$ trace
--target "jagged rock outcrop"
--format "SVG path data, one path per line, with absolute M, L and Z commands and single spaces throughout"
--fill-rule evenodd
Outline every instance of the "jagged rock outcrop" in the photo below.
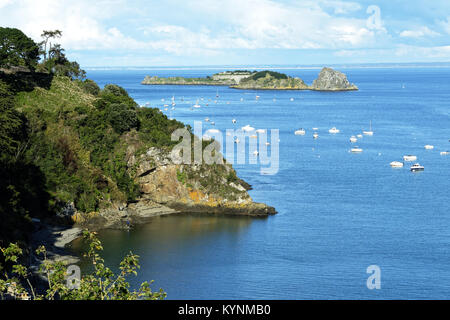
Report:
M 140 186 L 143 198 L 182 212 L 205 212 L 250 215 L 267 215 L 276 213 L 275 209 L 264 204 L 253 202 L 247 191 L 250 186 L 237 177 L 235 172 L 229 163 L 211 165 L 203 164 L 174 164 L 168 152 L 157 148 L 150 148 L 146 153 L 137 157 L 133 155 L 128 158 L 128 168 L 135 168 L 136 174 L 136 179 Z
M 310 87 L 311 90 L 324 91 L 341 91 L 358 90 L 358 87 L 352 83 L 348 82 L 346 75 L 343 73 L 330 68 L 324 67 L 320 72 L 318 78 L 312 82 L 314 83 Z

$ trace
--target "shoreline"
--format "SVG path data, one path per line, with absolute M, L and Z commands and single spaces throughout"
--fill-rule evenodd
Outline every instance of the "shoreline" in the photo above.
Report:
M 80 223 L 75 223 L 71 226 L 67 226 L 51 225 L 47 223 L 39 222 L 35 223 L 35 230 L 32 232 L 29 246 L 32 250 L 32 259 L 30 266 L 33 270 L 37 271 L 42 261 L 36 256 L 35 252 L 36 248 L 42 245 L 46 247 L 48 259 L 52 261 L 61 261 L 69 265 L 78 263 L 82 258 L 78 256 L 74 256 L 67 246 L 75 240 L 80 238 L 84 229 L 92 231 L 97 231 L 110 229 L 121 230 L 130 230 L 135 226 L 147 224 L 154 218 L 166 215 L 205 214 L 232 216 L 239 216 L 251 218 L 266 218 L 277 213 L 274 208 L 261 203 L 255 203 L 252 208 L 215 207 L 204 205 L 196 205 L 190 206 L 186 204 L 178 203 L 173 203 L 168 206 L 154 203 L 149 204 L 145 199 L 141 202 L 130 204 L 127 208 L 127 213 L 123 214 L 124 210 L 114 209 L 104 210 L 93 217 L 86 220 Z M 126 222 L 131 220 L 130 225 Z

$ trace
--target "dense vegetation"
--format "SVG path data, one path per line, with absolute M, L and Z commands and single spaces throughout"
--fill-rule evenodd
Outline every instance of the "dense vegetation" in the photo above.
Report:
M 126 162 L 127 147 L 133 145 L 139 151 L 152 146 L 169 148 L 175 144 L 170 138 L 172 131 L 185 125 L 169 119 L 157 109 L 139 107 L 123 88 L 111 84 L 102 89 L 93 81 L 83 79 L 84 73 L 77 64 L 68 61 L 59 45 L 55 44 L 50 49 L 41 51 L 46 56 L 41 64 L 35 59 L 36 69 L 45 73 L 18 72 L 11 74 L 0 73 L 0 191 L 2 195 L 0 199 L 0 246 L 12 240 L 24 240 L 33 218 L 66 220 L 62 213 L 67 205 L 72 205 L 81 212 L 93 212 L 114 202 L 125 202 L 134 200 L 140 193 Z M 2 56 L 2 64 L 11 66 L 8 61 L 17 53 L 10 53 L 6 59 Z M 46 78 L 46 84 L 30 82 L 28 78 L 39 79 Z
M 272 71 L 264 70 L 266 71 L 262 71 L 255 73 L 249 77 L 242 80 L 241 82 L 244 82 L 254 80 L 258 80 L 258 79 L 266 77 L 268 75 L 276 79 L 288 79 L 288 76 L 284 74 Z
M 33 71 L 36 67 L 39 56 L 39 47 L 33 40 L 28 37 L 20 30 L 13 28 L 6 28 L 0 27 L 0 68 L 15 66 L 16 67 L 26 67 Z
M 140 108 L 124 89 L 111 83 L 102 89 L 93 81 L 85 78 L 85 73 L 76 62 L 68 61 L 60 44 L 50 43 L 63 34 L 59 30 L 42 32 L 43 41 L 37 44 L 17 29 L 0 28 L 0 250 L 0 299 L 6 294 L 17 299 L 31 294 L 33 299 L 159 299 L 165 296 L 164 292 L 152 293 L 148 283 L 143 283 L 138 291 L 131 291 L 125 276 L 135 274 L 139 267 L 137 256 L 131 253 L 125 257 L 119 268 L 121 273 L 116 276 L 105 265 L 97 252 L 103 248 L 93 233 L 84 234 L 90 244 L 87 256 L 93 264 L 94 273 L 83 278 L 78 289 L 70 291 L 65 283 L 66 267 L 61 263 L 50 262 L 45 258 L 40 270 L 48 276 L 48 289 L 44 295 L 37 294 L 30 281 L 30 271 L 20 262 L 23 244 L 29 240 L 33 218 L 38 218 L 47 222 L 73 223 L 65 210 L 69 207 L 81 212 L 91 212 L 118 202 L 122 203 L 136 199 L 140 193 L 138 185 L 134 182 L 133 171 L 127 168 L 126 156 L 130 145 L 140 152 L 152 146 L 170 149 L 176 142 L 171 141 L 171 133 L 177 128 L 185 127 L 182 123 L 169 119 L 157 109 Z M 37 253 L 45 255 L 45 248 L 40 248 Z M 26 290 L 24 284 L 30 285 Z

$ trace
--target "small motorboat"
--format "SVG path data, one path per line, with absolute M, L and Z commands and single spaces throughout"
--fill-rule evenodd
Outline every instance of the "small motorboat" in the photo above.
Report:
M 402 162 L 396 161 L 394 161 L 390 163 L 390 166 L 394 168 L 400 168 L 404 166 L 404 163 Z
M 290 98 L 290 101 L 294 101 L 294 98 Z
M 340 132 L 341 131 L 336 128 L 336 127 L 332 127 L 334 128 L 329 129 L 329 133 L 335 134 Z
M 404 157 L 403 155 L 403 160 L 406 162 L 416 161 L 417 160 L 417 156 L 411 155 L 405 155 Z
M 430 150 L 434 149 L 434 146 L 432 145 L 425 145 L 424 148 L 428 150 Z
M 232 123 L 235 124 L 237 122 L 236 119 L 232 119 Z
M 318 134 L 316 131 L 313 135 L 313 138 L 316 139 L 320 136 Z
M 442 156 L 446 155 L 449 155 L 450 153 L 449 151 L 443 151 L 439 153 L 441 154 L 439 155 L 444 155 Z
M 204 118 L 206 119 L 203 121 L 208 122 L 211 120 L 209 118 Z
M 363 138 L 363 135 L 362 134 L 358 134 L 357 137 L 358 138 Z
M 261 133 L 266 133 L 266 130 L 264 129 L 258 129 L 254 132 L 258 133 L 263 134 Z
M 211 125 L 215 125 L 215 122 L 211 121 L 213 122 L 210 122 Z
M 416 163 L 410 167 L 410 169 L 412 172 L 423 171 L 424 171 L 424 167 L 419 164 L 420 163 Z
M 253 153 L 255 156 L 258 156 L 259 152 L 255 150 Z
M 237 144 L 241 142 L 240 141 L 237 137 L 234 142 Z
M 355 136 L 351 136 L 349 140 L 351 140 L 349 141 L 353 143 L 357 142 L 357 138 Z
M 318 131 L 318 129 L 319 128 L 315 127 L 311 129 L 314 131 Z
M 364 150 L 363 149 L 357 146 L 354 147 L 350 149 L 352 150 L 349 150 L 353 153 L 360 153 Z
M 306 133 L 306 131 L 302 128 L 300 129 L 295 131 L 294 134 L 297 135 L 305 135 Z
M 251 135 L 250 138 L 255 139 L 259 138 L 258 137 L 257 135 Z
M 241 128 L 241 129 L 246 132 L 249 132 L 255 130 L 254 128 L 249 125 L 247 125 Z

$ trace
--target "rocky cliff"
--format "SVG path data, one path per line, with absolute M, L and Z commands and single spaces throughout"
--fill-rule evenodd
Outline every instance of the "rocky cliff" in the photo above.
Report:
M 275 209 L 262 203 L 253 202 L 247 191 L 251 187 L 237 176 L 235 171 L 229 163 L 208 165 L 204 164 L 198 164 L 186 165 L 173 163 L 168 150 L 160 149 L 153 147 L 148 149 L 144 154 L 136 155 L 136 146 L 130 145 L 127 151 L 126 159 L 129 172 L 133 175 L 141 190 L 141 197 L 135 203 L 117 203 L 108 208 L 89 215 L 75 215 L 75 221 L 80 225 L 88 226 L 92 229 L 99 228 L 126 228 L 130 225 L 144 222 L 155 216 L 174 213 L 215 213 L 236 215 L 265 216 L 277 213 Z
M 326 91 L 341 91 L 358 90 L 358 87 L 352 83 L 348 82 L 346 75 L 343 73 L 330 68 L 324 67 L 320 72 L 318 78 L 314 81 L 310 88 L 311 90 Z

